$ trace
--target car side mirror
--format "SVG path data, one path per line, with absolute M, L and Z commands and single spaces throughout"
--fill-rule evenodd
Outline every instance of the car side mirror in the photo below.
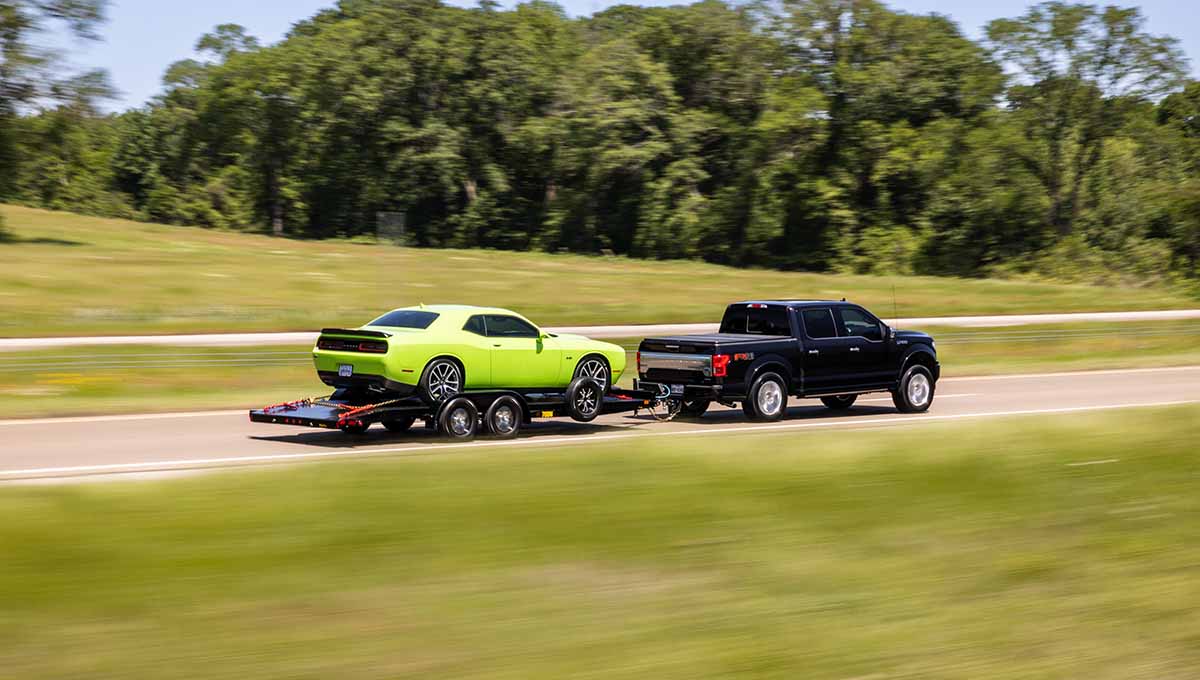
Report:
M 889 326 L 881 322 L 880 326 L 881 328 L 881 335 L 884 340 L 889 341 L 894 338 L 894 330 Z

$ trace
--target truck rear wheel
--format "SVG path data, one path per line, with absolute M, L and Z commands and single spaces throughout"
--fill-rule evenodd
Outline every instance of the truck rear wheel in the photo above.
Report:
M 711 400 L 703 399 L 696 399 L 688 400 L 684 399 L 682 403 L 680 414 L 685 417 L 695 418 L 699 418 L 707 411 L 711 404 Z
M 899 382 L 898 387 L 892 394 L 894 403 L 898 411 L 905 413 L 915 413 L 927 411 L 933 401 L 936 384 L 928 368 L 922 365 L 914 365 L 905 371 Z
M 743 404 L 743 409 L 753 420 L 768 421 L 778 421 L 786 414 L 788 396 L 785 382 L 782 377 L 775 373 L 769 372 L 758 377 L 753 383 L 749 391 L 748 398 Z
M 844 410 L 850 408 L 856 401 L 858 395 L 839 395 L 835 396 L 821 397 L 822 403 L 827 407 L 834 410 Z

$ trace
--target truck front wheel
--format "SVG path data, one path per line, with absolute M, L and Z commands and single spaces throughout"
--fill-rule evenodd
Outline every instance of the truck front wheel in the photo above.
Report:
M 905 413 L 915 413 L 927 411 L 933 401 L 936 383 L 927 367 L 920 365 L 914 365 L 906 370 L 900 380 L 896 390 L 892 394 L 894 403 L 898 411 Z
M 775 373 L 769 372 L 758 377 L 753 383 L 748 394 L 748 398 L 743 404 L 743 410 L 751 419 L 763 421 L 776 421 L 781 419 L 786 412 L 788 398 L 786 385 L 782 377 Z

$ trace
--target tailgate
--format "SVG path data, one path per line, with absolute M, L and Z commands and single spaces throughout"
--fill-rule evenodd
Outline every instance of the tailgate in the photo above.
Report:
M 716 344 L 709 338 L 702 336 L 680 336 L 676 337 L 646 338 L 640 345 L 638 357 L 639 367 L 639 377 L 649 381 L 689 384 L 710 384 L 712 380 L 712 356 L 715 352 Z

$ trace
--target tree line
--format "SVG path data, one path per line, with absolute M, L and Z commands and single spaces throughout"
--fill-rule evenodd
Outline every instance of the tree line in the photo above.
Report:
M 504 10 L 489 0 L 467 10 L 432 0 L 344 0 L 300 23 L 280 43 L 264 47 L 237 25 L 221 25 L 197 43 L 198 59 L 176 62 L 165 72 L 162 92 L 140 108 L 105 116 L 95 108 L 105 84 L 98 74 L 39 79 L 19 24 L 64 19 L 85 35 L 102 16 L 103 0 L 0 0 L 0 199 L 101 215 L 318 238 L 375 233 L 380 213 L 401 214 L 412 245 L 625 254 L 820 271 L 1049 276 L 1144 281 L 1196 276 L 1200 249 L 1200 91 L 1174 38 L 1148 34 L 1138 9 L 1047 2 L 987 25 L 984 40 L 971 41 L 949 17 L 901 13 L 873 0 L 789 0 L 735 4 L 714 0 L 667 8 L 618 6 L 585 18 L 569 18 L 559 6 L 538 0 Z

